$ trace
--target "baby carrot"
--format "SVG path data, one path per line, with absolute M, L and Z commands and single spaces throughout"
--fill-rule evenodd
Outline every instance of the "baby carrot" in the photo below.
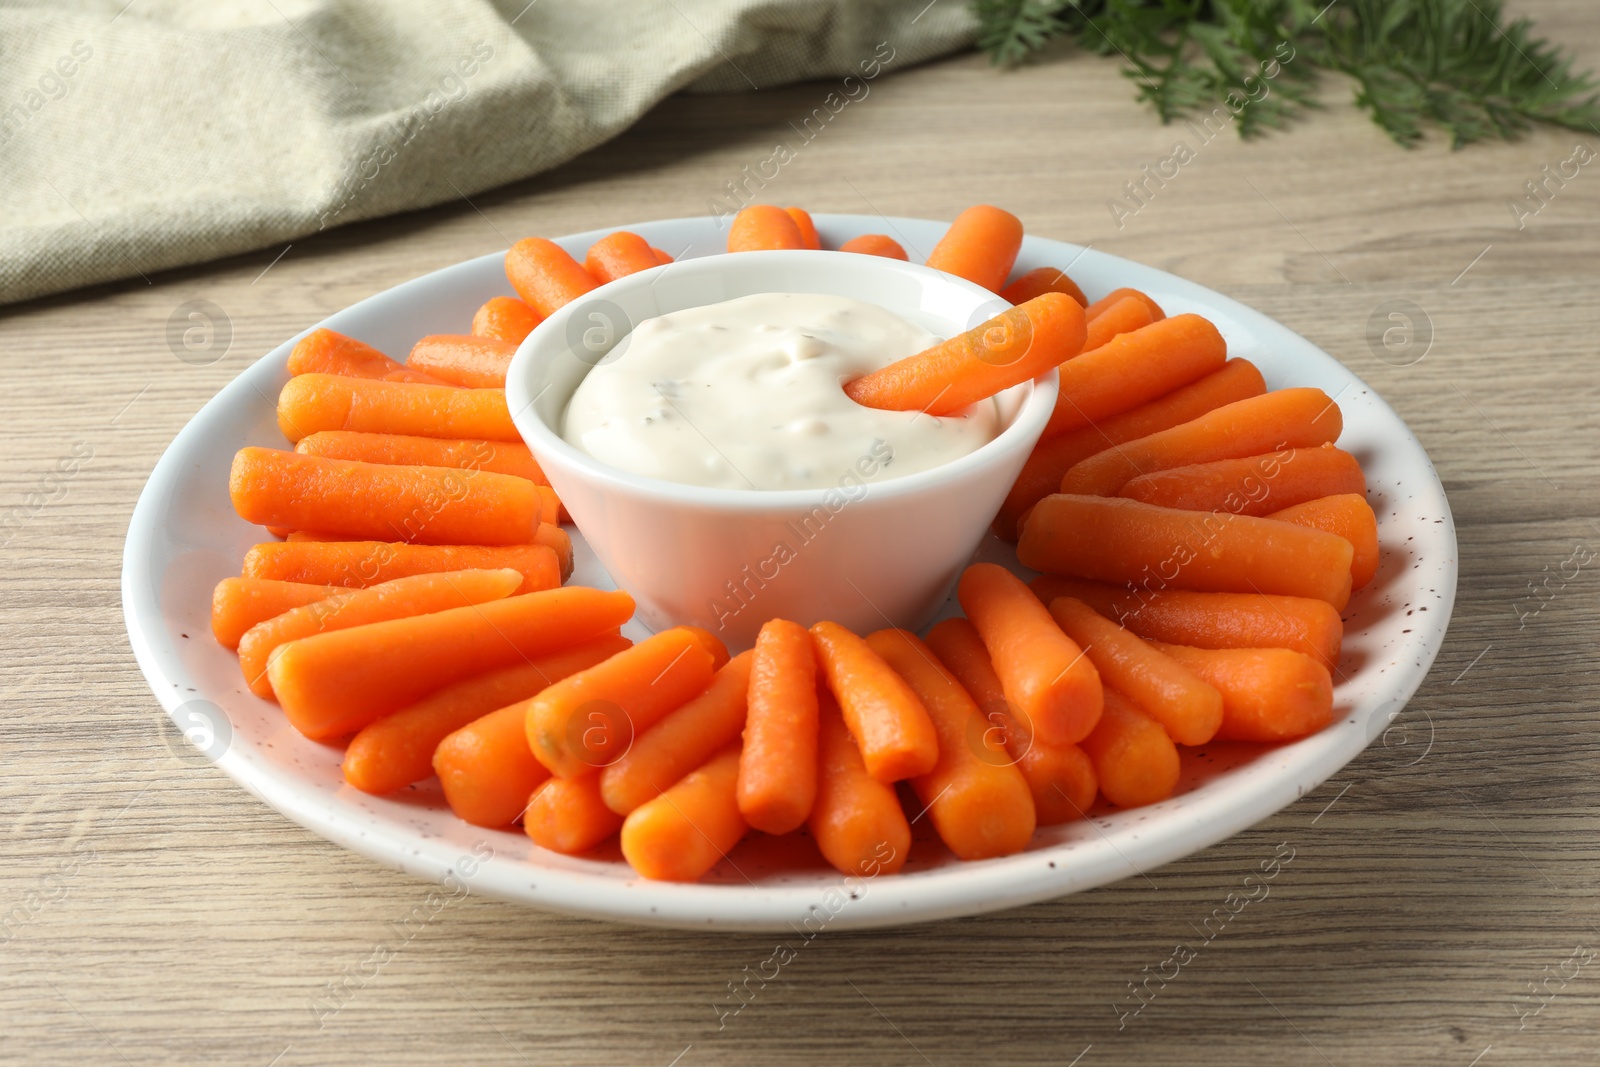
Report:
M 1161 724 L 1176 743 L 1188 745 L 1201 745 L 1215 735 L 1223 719 L 1223 695 L 1193 672 L 1140 637 L 1100 615 L 1081 601 L 1063 596 L 1049 602 L 1050 613 L 1066 634 L 1083 647 L 1104 683 L 1135 702 Z
M 439 385 L 447 384 L 419 369 L 411 368 L 392 359 L 377 349 L 358 340 L 325 328 L 319 328 L 297 342 L 288 359 L 288 369 L 292 375 L 316 373 L 381 380 Z
M 653 246 L 651 250 L 655 257 L 658 265 L 665 265 L 674 262 L 674 257 L 663 249 Z
M 1342 415 L 1337 405 L 1319 388 L 1289 388 L 1262 394 L 1219 407 L 1185 423 L 1122 444 L 1079 462 L 1062 478 L 1061 493 L 1113 495 L 1134 478 L 1153 471 L 1223 459 L 1251 456 L 1286 448 L 1310 448 L 1336 440 L 1342 429 Z
M 738 212 L 730 226 L 727 248 L 728 252 L 786 249 L 801 249 L 805 247 L 804 237 L 794 219 L 782 209 L 771 205 L 751 205 Z
M 839 251 L 879 256 L 904 261 L 909 260 L 906 251 L 899 243 L 886 235 L 878 234 L 868 234 L 853 238 L 840 245 Z
M 345 736 L 441 688 L 470 677 L 573 646 L 611 632 L 631 617 L 634 602 L 626 593 L 569 587 L 515 596 L 492 602 L 319 634 L 282 645 L 269 660 L 268 676 L 289 721 L 307 737 L 323 740 Z
M 523 725 L 528 701 L 524 700 L 490 712 L 444 737 L 431 759 L 449 807 L 458 817 L 473 825 L 492 828 L 507 827 L 521 817 L 535 788 L 551 775 L 529 750 Z
M 525 723 L 530 748 L 539 759 L 559 777 L 578 777 L 598 770 L 623 755 L 638 735 L 706 688 L 714 672 L 714 660 L 690 628 L 676 627 L 661 632 L 603 662 L 556 683 L 536 696 L 529 708 Z
M 1015 305 L 1023 303 L 1046 292 L 1058 292 L 1071 297 L 1082 306 L 1087 306 L 1088 300 L 1076 283 L 1062 271 L 1053 267 L 1041 267 L 1030 271 L 1009 282 L 1000 292 L 1001 297 Z
M 1153 320 L 1159 320 L 1167 316 L 1162 308 L 1146 294 L 1138 290 L 1130 288 L 1118 288 L 1099 300 L 1089 304 L 1086 308 L 1086 318 L 1092 319 L 1102 314 L 1121 300 L 1131 297 L 1143 302 L 1151 313 Z
M 826 690 L 819 694 L 819 760 L 817 796 L 808 820 L 808 829 L 826 860 L 842 873 L 859 877 L 899 871 L 908 857 L 912 832 L 893 787 L 870 774 L 850 730 L 846 726 L 837 704 Z
M 820 240 L 812 218 L 804 209 L 797 207 L 789 207 L 784 210 L 792 219 L 800 233 L 804 249 L 817 250 L 821 248 Z
M 448 439 L 408 435 L 328 430 L 312 434 L 295 443 L 295 451 L 305 455 L 380 464 L 428 466 L 478 470 L 524 478 L 542 485 L 549 485 L 548 480 L 524 443 L 475 439 Z
M 520 594 L 555 588 L 562 583 L 561 564 L 555 552 L 544 544 L 497 546 L 438 546 L 369 541 L 293 541 L 262 543 L 251 548 L 243 559 L 242 576 L 248 578 L 360 588 L 408 575 L 467 569 L 512 568 L 524 574 Z
M 1087 350 L 1060 366 L 1059 391 L 1056 407 L 1044 432 L 1046 439 L 1134 408 L 1221 369 L 1226 361 L 1226 343 L 1214 325 L 1198 315 L 1178 315 L 1112 338 L 1096 350 Z
M 606 808 L 600 796 L 598 780 L 594 775 L 576 779 L 547 778 L 528 800 L 524 820 L 525 831 L 533 842 L 543 848 L 566 855 L 579 855 L 589 851 L 619 830 L 623 824 L 623 817 Z
M 1054 574 L 1112 582 L 1158 581 L 1170 587 L 1213 592 L 1256 592 L 1322 599 L 1341 611 L 1350 596 L 1351 543 L 1333 534 L 1268 519 L 1217 512 L 1203 513 L 1166 509 L 1122 498 L 1057 494 L 1042 499 L 1027 518 L 1018 545 L 1018 559 L 1024 566 Z
M 746 821 L 755 828 L 771 834 L 787 833 L 801 827 L 809 813 L 816 793 L 816 732 L 817 728 L 816 657 L 810 633 L 796 622 L 775 618 L 762 625 L 755 644 L 748 697 L 748 707 L 738 779 L 738 806 Z
M 525 479 L 482 471 L 462 471 L 436 467 L 375 464 L 332 459 L 248 446 L 236 454 L 230 474 L 229 491 L 235 511 L 247 521 L 372 539 L 389 538 L 417 543 L 502 545 L 532 543 L 545 506 L 537 485 Z
M 1343 624 L 1338 612 L 1324 601 L 1298 597 L 1243 593 L 1196 592 L 1152 586 L 1122 587 L 1043 574 L 1031 584 L 1037 596 L 1047 602 L 1059 596 L 1073 596 L 1146 639 L 1209 648 L 1279 647 L 1303 652 L 1332 668 L 1339 660 Z
M 605 803 L 621 815 L 654 798 L 730 743 L 737 742 L 746 720 L 746 709 L 754 652 L 748 651 L 734 657 L 719 670 L 705 690 L 641 734 L 626 753 L 603 769 L 599 778 Z
M 344 430 L 452 438 L 480 438 L 501 441 L 521 441 L 510 416 L 502 389 L 464 389 L 452 386 L 369 380 L 320 374 L 302 374 L 288 381 L 278 400 L 278 425 L 291 443 L 321 430 Z
M 1004 287 L 1022 243 L 1024 226 L 1016 216 L 993 206 L 979 205 L 965 210 L 956 218 L 928 257 L 927 266 L 959 276 L 997 293 Z
M 986 723 L 976 703 L 950 672 L 938 664 L 930 649 L 910 631 L 886 628 L 866 637 L 867 644 L 911 686 L 928 711 L 939 737 L 939 760 L 931 771 L 910 781 L 943 842 L 962 860 L 977 860 L 1012 854 L 1026 847 L 1036 827 L 1036 817 L 1028 785 L 1018 769 L 981 746 Z
M 471 333 L 475 336 L 504 341 L 517 346 L 542 321 L 542 317 L 524 301 L 517 297 L 497 296 L 484 303 L 473 316 Z
M 1020 579 L 996 564 L 980 563 L 968 567 L 957 585 L 957 595 L 966 614 L 983 639 L 1008 701 L 1022 711 L 1036 736 L 1055 745 L 1077 743 L 1091 731 L 1100 714 L 1102 685 L 1095 667 Z
M 585 262 L 585 270 L 599 282 L 603 284 L 631 274 L 659 266 L 654 250 L 644 239 L 629 231 L 616 231 L 596 242 L 589 248 Z
M 451 684 L 366 727 L 354 736 L 345 752 L 342 767 L 346 783 L 371 795 L 396 791 L 433 774 L 433 753 L 443 738 L 494 710 L 532 697 L 551 684 L 631 646 L 629 639 L 610 633 L 567 649 Z
M 1136 408 L 1089 426 L 1040 441 L 1030 455 L 992 525 L 997 535 L 1009 541 L 1016 541 L 1018 517 L 1040 499 L 1057 491 L 1063 477 L 1072 466 L 1108 448 L 1184 423 L 1220 406 L 1264 393 L 1265 383 L 1256 367 L 1247 360 L 1235 358 L 1213 373 Z
M 1065 294 L 1049 293 L 1006 311 L 969 331 L 847 383 L 844 391 L 858 403 L 878 409 L 922 411 L 934 415 L 954 415 L 974 403 L 1044 373 L 1077 354 L 1084 338 L 1083 308 Z
M 1113 690 L 1107 690 L 1104 713 L 1094 732 L 1084 740 L 1081 746 L 1095 766 L 1101 793 L 1112 803 L 1124 808 L 1136 807 L 1166 799 L 1175 789 L 1180 771 L 1180 762 L 1176 747 L 1160 725 L 1140 707 Z
M 518 571 L 503 569 L 454 571 L 403 577 L 360 590 L 344 591 L 325 600 L 299 607 L 257 625 L 243 635 L 238 646 L 241 670 L 251 691 L 265 699 L 274 698 L 267 671 L 270 653 L 285 643 L 317 634 L 501 599 L 512 594 L 523 581 Z
M 1366 487 L 1362 470 L 1353 456 L 1329 443 L 1313 448 L 1290 448 L 1259 455 L 1176 467 L 1144 474 L 1129 481 L 1118 491 L 1120 496 L 1162 506 L 1197 511 L 1218 510 L 1261 517 L 1322 497 L 1344 494 L 1364 494 Z
M 691 882 L 708 872 L 745 836 L 749 828 L 740 813 L 736 800 L 739 753 L 738 745 L 728 747 L 659 796 L 634 809 L 621 824 L 621 849 L 629 864 L 644 877 L 654 880 Z
M 858 744 L 862 761 L 873 777 L 886 784 L 930 772 L 938 760 L 937 731 L 914 691 L 857 635 L 835 623 L 824 621 L 811 626 L 817 657 L 829 687 L 840 706 L 845 723 Z
M 1350 542 L 1353 548 L 1352 563 L 1352 588 L 1358 589 L 1370 582 L 1375 575 L 1379 564 L 1379 541 L 1375 515 L 1365 498 L 1363 491 L 1335 494 L 1297 504 L 1269 514 L 1269 518 L 1318 529 L 1335 534 Z
M 1094 801 L 1098 788 L 1092 764 L 1077 744 L 1052 745 L 1033 736 L 1022 715 L 1004 698 L 1003 689 L 976 628 L 965 617 L 954 617 L 935 625 L 926 641 L 941 663 L 955 676 L 983 712 L 987 724 L 977 750 L 983 759 L 995 741 L 1004 743 L 1004 762 L 1013 762 L 1022 775 L 1032 797 L 1038 825 L 1055 825 L 1083 817 Z
M 700 645 L 711 657 L 713 671 L 719 670 L 730 661 L 731 655 L 724 642 L 709 631 L 701 627 L 690 625 L 683 625 L 678 628 L 688 632 L 698 641 Z
M 563 249 L 555 243 L 541 237 L 529 237 L 517 242 L 506 254 L 505 268 L 508 279 L 520 298 L 542 318 L 546 318 L 559 308 L 597 287 L 600 283 Z
M 499 389 L 504 387 L 507 369 L 518 346 L 513 342 L 471 335 L 436 334 L 423 337 L 415 343 L 408 356 L 408 364 L 424 370 L 438 379 L 452 385 L 469 388 Z
M 237 648 L 239 640 L 250 628 L 290 610 L 325 599 L 344 590 L 336 586 L 244 577 L 222 579 L 214 589 L 212 603 L 212 632 L 218 643 L 231 650 Z
M 1148 305 L 1134 297 L 1124 297 L 1091 319 L 1086 319 L 1087 326 L 1084 352 L 1093 351 L 1120 335 L 1134 332 L 1150 325 L 1156 320 Z
M 1332 720 L 1333 687 L 1329 669 L 1303 653 L 1277 648 L 1251 649 L 1204 649 L 1158 643 L 1157 647 L 1218 689 L 1223 697 L 1223 716 L 1217 739 L 1274 742 L 1292 740 L 1317 732 Z

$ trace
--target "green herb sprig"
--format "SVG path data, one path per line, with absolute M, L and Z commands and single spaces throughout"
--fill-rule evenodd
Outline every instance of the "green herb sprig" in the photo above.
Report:
M 1016 65 L 1055 39 L 1068 38 L 1093 53 L 1119 56 L 1140 100 L 1151 105 L 1165 123 L 1228 104 L 1243 138 L 1286 123 L 1316 105 L 1313 94 L 1319 73 L 1330 70 L 1348 75 L 1355 84 L 1355 100 L 1399 145 L 1415 146 L 1431 126 L 1444 131 L 1455 148 L 1488 138 L 1512 139 L 1538 122 L 1600 133 L 1600 89 L 1590 71 L 1576 71 L 1561 50 L 1535 35 L 1528 19 L 1506 20 L 1498 0 L 970 0 L 979 22 L 979 44 L 998 65 Z

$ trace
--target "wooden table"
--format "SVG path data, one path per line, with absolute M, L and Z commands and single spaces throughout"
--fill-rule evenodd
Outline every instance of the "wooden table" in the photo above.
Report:
M 1329 83 L 1326 114 L 1253 144 L 1158 126 L 1107 61 L 1067 52 L 1027 70 L 1001 75 L 970 54 L 881 80 L 784 168 L 768 195 L 817 210 L 947 217 L 974 201 L 1008 205 L 1038 234 L 1088 243 L 1210 284 L 1280 319 L 1341 359 L 1391 401 L 1429 449 L 1452 500 L 1462 549 L 1459 600 L 1443 653 L 1398 727 L 1314 794 L 1230 841 L 1100 890 L 988 917 L 824 939 L 719 1033 L 715 1008 L 733 981 L 772 952 L 772 937 L 652 931 L 558 917 L 470 896 L 405 934 L 396 931 L 431 888 L 318 839 L 257 802 L 210 766 L 170 755 L 168 727 L 126 647 L 118 593 L 121 542 L 137 492 L 171 437 L 220 386 L 281 340 L 358 298 L 521 237 L 693 213 L 821 100 L 818 83 L 745 96 L 673 98 L 625 136 L 559 171 L 456 205 L 334 231 L 220 263 L 0 310 L 0 410 L 7 432 L 0 501 L 27 514 L 0 552 L 4 602 L 4 867 L 0 871 L 0 1061 L 8 1063 L 229 1063 L 956 1064 L 1521 1063 L 1594 1062 L 1600 999 L 1600 912 L 1595 899 L 1600 770 L 1593 720 L 1600 559 L 1600 442 L 1593 338 L 1600 335 L 1600 175 L 1587 167 L 1519 230 L 1508 206 L 1528 180 L 1600 137 L 1543 130 L 1514 145 L 1398 150 Z M 1119 1031 L 1117 1007 L 1280 842 L 1295 850 L 1281 878 Z M 173 309 L 198 298 L 225 309 L 233 334 L 225 359 L 203 367 L 176 360 L 165 336 Z M 1590 64 L 1600 66 L 1600 38 L 1588 0 L 1519 4 Z M 1182 139 L 1196 157 L 1118 228 L 1107 202 Z M 1395 299 L 1414 304 L 1417 335 L 1370 341 L 1392 324 L 1374 311 Z M 351 991 L 345 1009 L 319 1021 L 313 1007 L 331 984 Z M 59 460 L 75 455 L 77 472 L 27 502 Z M 378 944 L 399 946 L 383 967 L 367 963 Z

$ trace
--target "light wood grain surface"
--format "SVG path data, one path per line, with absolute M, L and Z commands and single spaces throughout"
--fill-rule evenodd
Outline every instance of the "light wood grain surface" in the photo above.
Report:
M 1129 256 L 1218 288 L 1280 319 L 1341 359 L 1395 405 L 1431 454 L 1452 501 L 1461 545 L 1460 593 L 1448 638 L 1430 677 L 1393 731 L 1314 794 L 1230 841 L 1094 892 L 982 918 L 820 939 L 719 1033 L 716 1007 L 732 982 L 772 952 L 772 937 L 650 931 L 558 917 L 468 896 L 404 938 L 395 932 L 430 889 L 301 831 L 200 760 L 172 756 L 172 733 L 126 647 L 118 594 L 121 545 L 137 491 L 178 428 L 251 360 L 332 311 L 418 274 L 501 247 L 514 238 L 702 212 L 721 184 L 760 159 L 827 90 L 817 83 L 746 96 L 673 98 L 625 136 L 560 171 L 453 206 L 331 232 L 225 262 L 0 310 L 0 505 L 27 513 L 0 551 L 3 714 L 0 841 L 0 1062 L 34 1064 L 876 1064 L 1471 1064 L 1595 1062 L 1599 1019 L 1600 746 L 1595 744 L 1600 558 L 1541 587 L 1578 548 L 1600 552 L 1600 398 L 1593 339 L 1600 335 L 1600 171 L 1587 167 L 1519 230 L 1508 205 L 1526 182 L 1600 136 L 1542 130 L 1511 146 L 1394 148 L 1330 80 L 1325 114 L 1254 144 L 1218 137 L 1119 229 L 1106 202 L 1189 133 L 1155 124 L 1108 61 L 1066 51 L 1030 69 L 999 75 L 974 55 L 883 78 L 784 169 L 768 195 L 819 210 L 947 217 L 973 201 L 1006 204 L 1036 232 Z M 1295 851 L 1280 877 L 1120 1030 L 1117 1008 L 1281 842 Z M 206 367 L 177 360 L 165 336 L 173 309 L 196 298 L 215 302 L 232 323 L 226 356 Z M 1600 64 L 1600 33 L 1590 0 L 1518 4 L 1590 64 Z M 1418 362 L 1368 343 L 1375 308 L 1410 300 L 1433 340 Z M 331 982 L 353 990 L 341 1012 L 319 1019 L 314 1008 Z M 75 476 L 40 487 L 60 459 L 89 450 Z M 381 969 L 366 964 L 377 944 L 401 946 Z

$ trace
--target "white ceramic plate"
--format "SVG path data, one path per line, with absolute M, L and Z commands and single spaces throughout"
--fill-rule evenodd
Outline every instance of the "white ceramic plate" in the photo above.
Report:
M 1234 354 L 1256 361 L 1271 386 L 1316 385 L 1338 400 L 1346 421 L 1340 444 L 1357 455 L 1366 471 L 1384 551 L 1378 577 L 1351 602 L 1333 725 L 1313 737 L 1280 747 L 1216 744 L 1186 754 L 1184 779 L 1173 799 L 1136 810 L 1097 809 L 1089 820 L 1039 830 L 1029 851 L 1006 858 L 962 864 L 922 832 L 904 872 L 868 880 L 848 879 L 772 839 L 750 839 L 698 885 L 661 884 L 640 880 L 617 856 L 576 859 L 539 850 L 522 833 L 479 830 L 452 817 L 433 780 L 392 798 L 369 797 L 343 784 L 339 749 L 305 740 L 289 727 L 278 710 L 244 688 L 235 656 L 211 640 L 209 596 L 218 579 L 238 573 L 240 558 L 261 532 L 234 515 L 225 489 L 231 457 L 243 445 L 283 446 L 273 412 L 294 338 L 267 354 L 222 390 L 181 432 L 155 468 L 134 512 L 125 549 L 122 589 L 127 626 L 138 662 L 163 708 L 208 757 L 252 793 L 304 827 L 382 863 L 447 885 L 567 913 L 681 928 L 767 929 L 872 927 L 974 914 L 1056 897 L 1144 872 L 1215 843 L 1274 813 L 1334 774 L 1385 729 L 1420 685 L 1441 644 L 1454 602 L 1457 562 L 1454 528 L 1438 476 L 1412 432 L 1371 389 L 1311 342 L 1231 299 L 1164 272 L 1068 244 L 1029 236 L 1017 267 L 1066 266 L 1092 299 L 1123 285 L 1145 290 L 1170 313 L 1199 312 L 1217 324 Z M 320 323 L 401 356 L 422 334 L 467 331 L 474 309 L 491 295 L 510 294 L 499 253 L 443 269 L 362 301 Z M 827 247 L 866 232 L 889 232 L 915 255 L 929 251 L 947 224 L 925 220 L 823 215 L 815 219 Z M 627 227 L 680 258 L 720 252 L 726 234 L 708 217 L 650 222 Z M 577 583 L 610 585 L 577 535 Z M 991 538 L 977 555 L 1016 564 L 1011 548 Z M 580 259 L 601 230 L 559 241 Z

